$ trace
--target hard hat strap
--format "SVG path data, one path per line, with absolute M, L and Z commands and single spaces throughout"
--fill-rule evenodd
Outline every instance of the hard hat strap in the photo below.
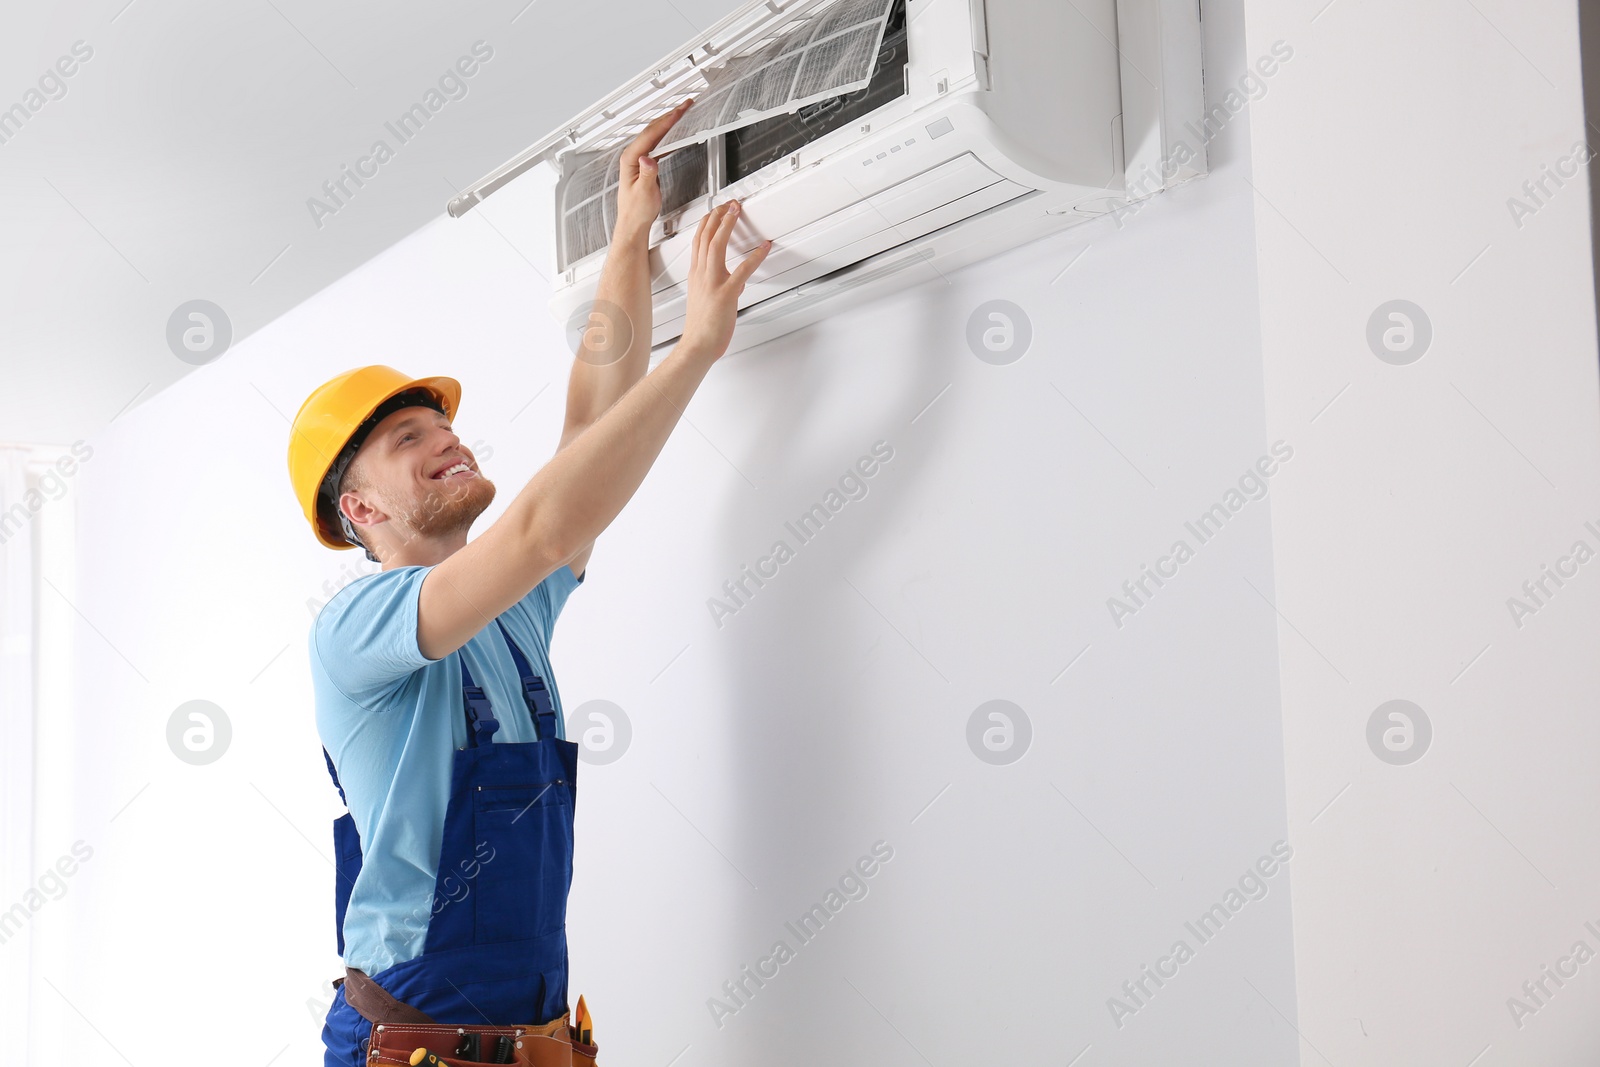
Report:
M 338 513 L 342 532 L 347 542 L 362 549 L 369 561 L 381 563 L 381 561 L 364 542 L 360 539 L 348 517 L 340 509 Z

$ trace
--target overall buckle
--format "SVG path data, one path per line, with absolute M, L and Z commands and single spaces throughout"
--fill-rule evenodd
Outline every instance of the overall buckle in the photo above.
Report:
M 524 697 L 529 707 L 534 713 L 538 739 L 552 738 L 556 736 L 556 716 L 549 695 L 547 687 L 542 677 L 535 675 L 524 678 Z
M 481 686 L 463 686 L 467 718 L 472 731 L 472 742 L 474 746 L 485 743 L 490 743 L 494 734 L 499 730 L 500 724 L 493 714 L 491 705 Z

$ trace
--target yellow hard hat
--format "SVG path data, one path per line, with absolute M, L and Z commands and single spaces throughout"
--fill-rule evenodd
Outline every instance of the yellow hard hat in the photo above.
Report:
M 368 365 L 339 375 L 312 391 L 293 420 L 288 451 L 288 465 L 293 490 L 320 543 L 334 549 L 355 548 L 342 534 L 335 501 L 323 492 L 325 481 L 338 460 L 341 476 L 348 457 L 342 455 L 359 433 L 362 440 L 370 430 L 369 421 L 385 403 L 401 394 L 419 390 L 438 403 L 447 418 L 453 419 L 460 399 L 460 382 L 450 377 L 413 378 L 387 365 Z

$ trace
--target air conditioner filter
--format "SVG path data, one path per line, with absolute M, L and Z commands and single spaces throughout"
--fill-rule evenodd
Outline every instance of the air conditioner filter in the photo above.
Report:
M 807 104 L 861 89 L 869 83 L 894 0 L 838 0 L 794 24 L 781 36 L 748 55 L 737 56 L 706 72 L 707 87 L 678 121 L 659 150 L 668 151 L 775 115 L 792 112 Z

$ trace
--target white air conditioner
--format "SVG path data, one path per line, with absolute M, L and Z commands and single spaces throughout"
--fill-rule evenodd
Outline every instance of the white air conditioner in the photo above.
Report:
M 695 102 L 657 147 L 664 208 L 650 235 L 654 347 L 668 345 L 682 334 L 693 228 L 713 205 L 738 197 L 744 209 L 729 244 L 730 262 L 770 237 L 775 247 L 744 289 L 731 352 L 750 347 L 854 303 L 949 271 L 1142 199 L 1205 172 L 1199 0 L 753 0 L 450 201 L 447 213 L 458 217 L 505 184 L 537 167 L 554 224 L 552 313 L 565 324 L 586 323 L 615 218 L 617 156 L 647 122 L 693 95 Z

